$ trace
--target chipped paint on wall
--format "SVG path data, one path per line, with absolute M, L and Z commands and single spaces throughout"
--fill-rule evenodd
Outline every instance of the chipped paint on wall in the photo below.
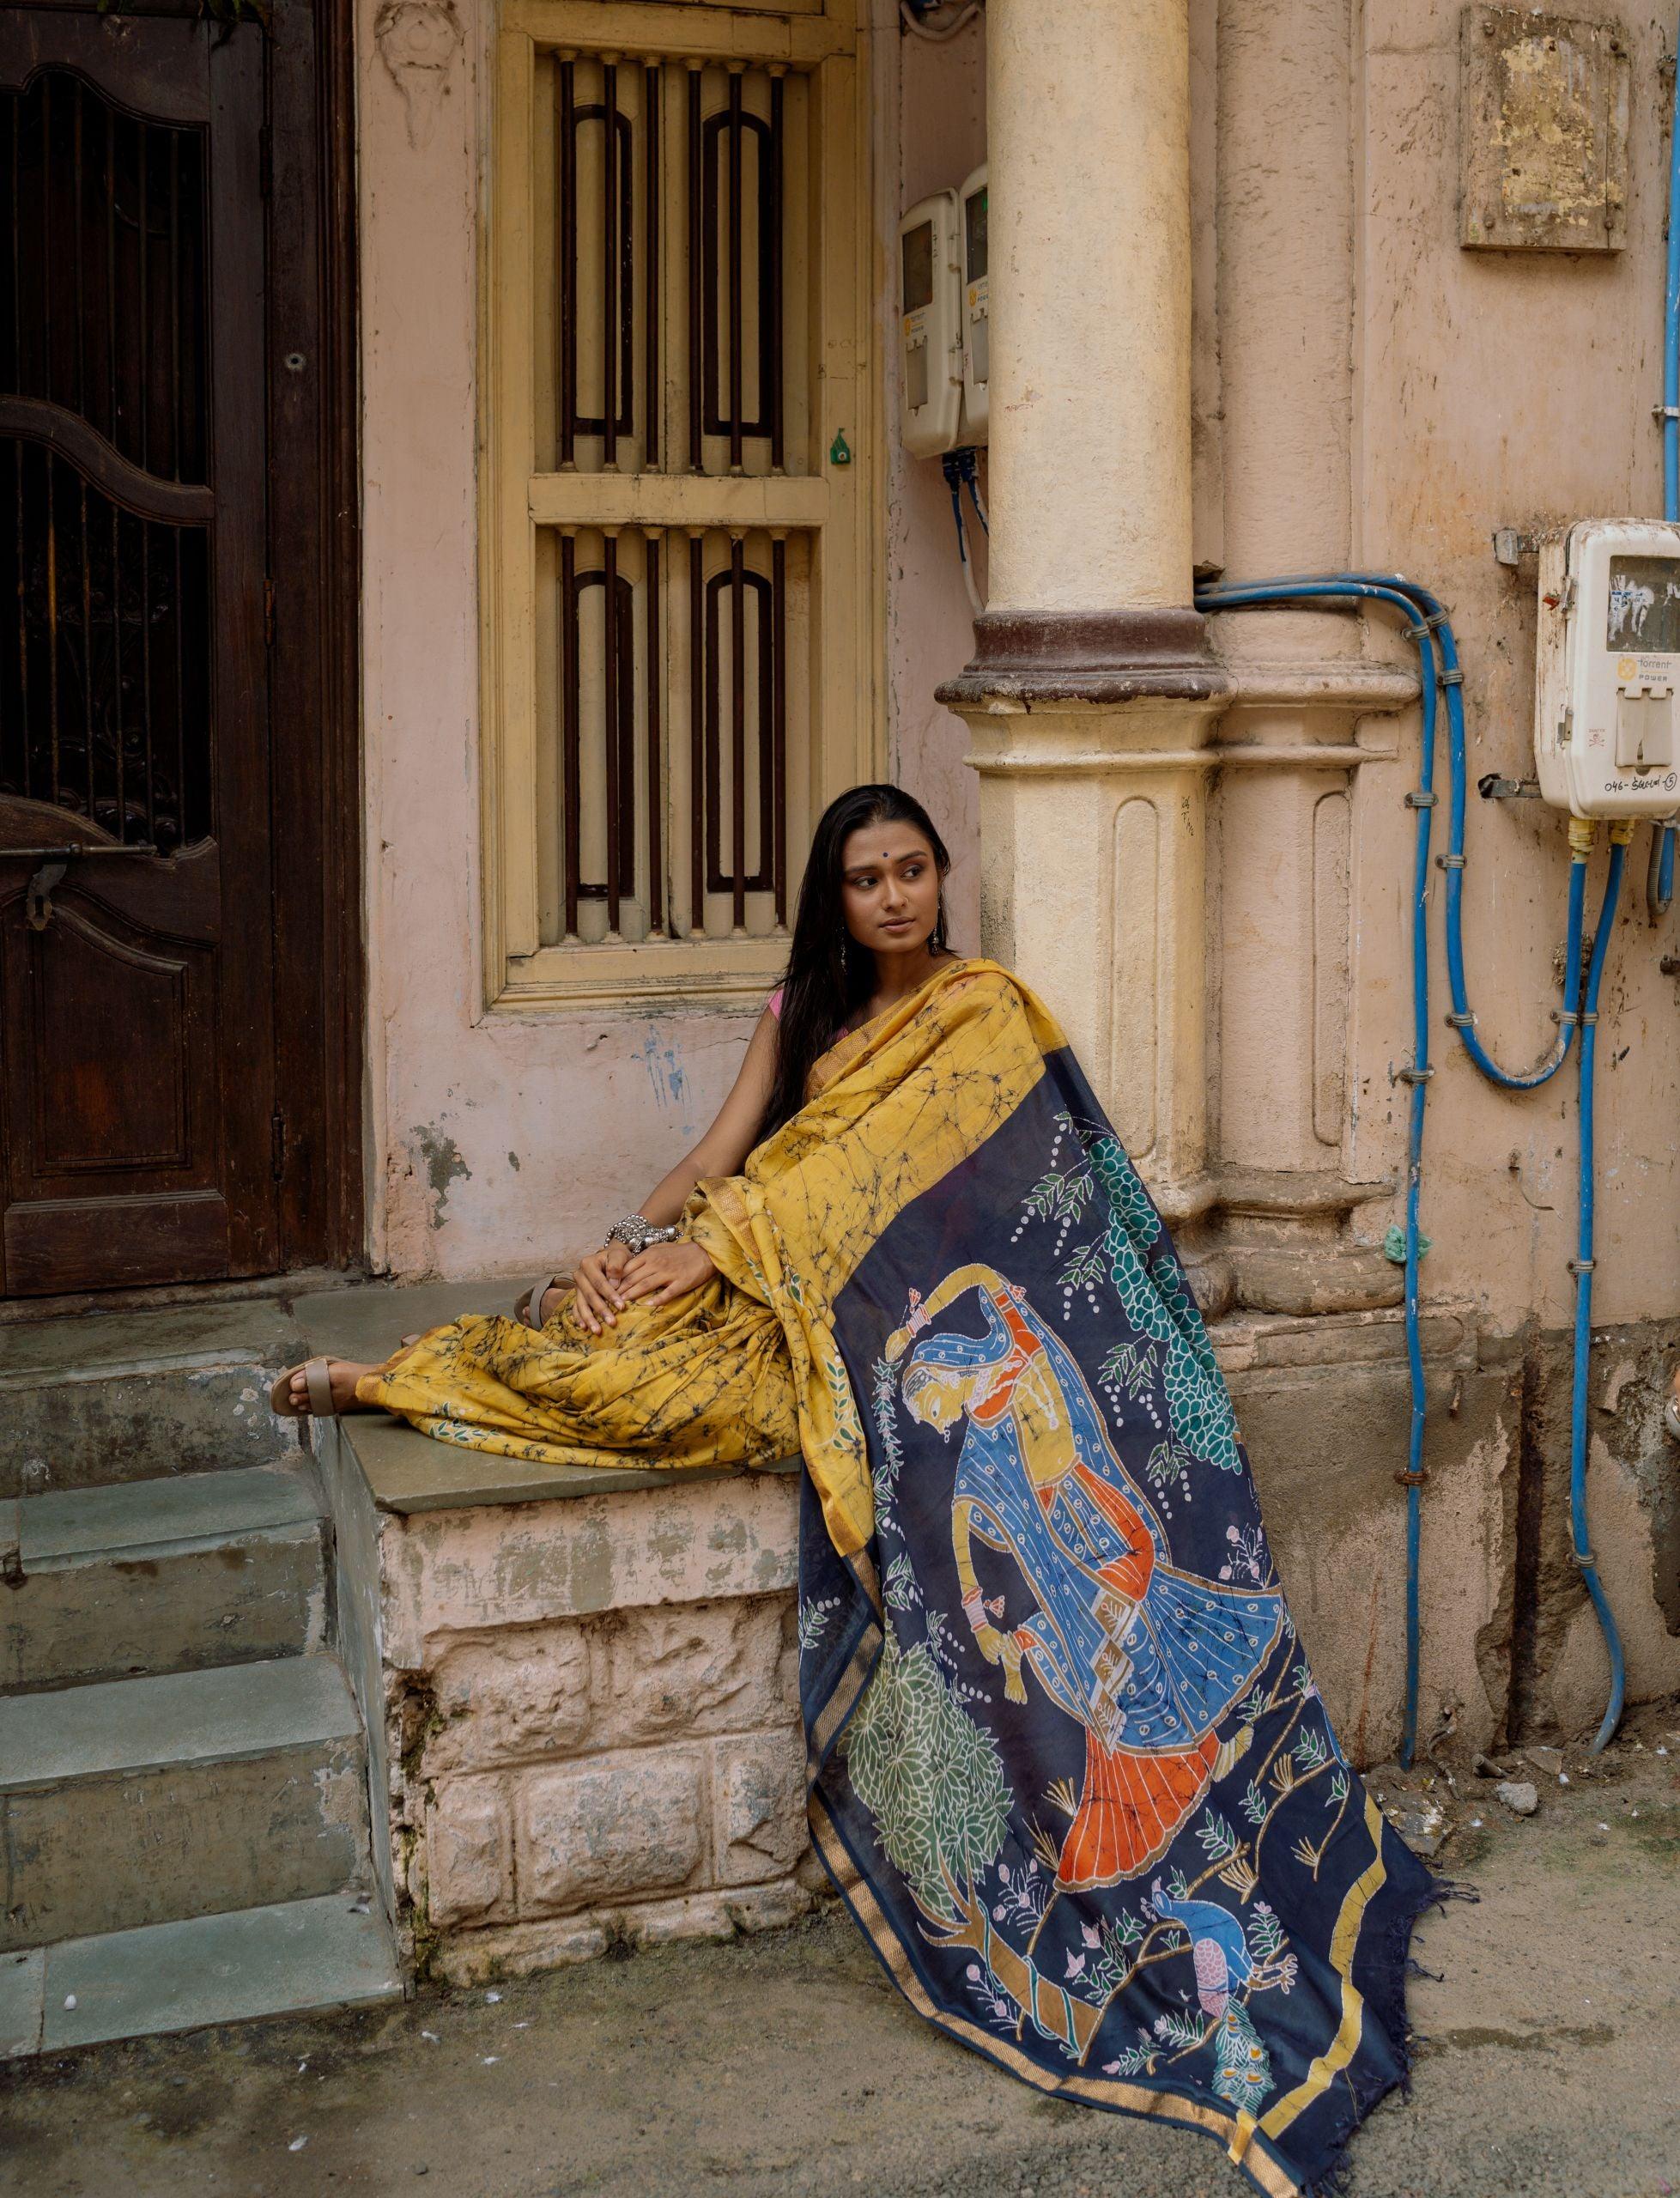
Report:
M 455 1139 L 434 1122 L 415 1126 L 410 1135 L 433 1199 L 429 1224 L 434 1228 L 442 1226 L 451 1187 L 454 1182 L 471 1180 L 471 1172 L 462 1157 Z

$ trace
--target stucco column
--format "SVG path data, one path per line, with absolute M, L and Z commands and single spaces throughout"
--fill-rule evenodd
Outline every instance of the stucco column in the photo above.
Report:
M 1205 1159 L 1204 731 L 1223 688 L 1192 603 L 1188 23 L 1186 0 L 990 0 L 987 30 L 992 341 L 990 602 L 975 625 L 975 655 L 943 695 L 970 724 L 981 782 L 982 944 L 1039 990 L 1061 1020 L 1136 1157 L 1172 1206 L 1193 1211 Z
M 1191 591 L 1189 53 L 1186 0 L 991 0 L 987 14 L 987 123 L 992 331 L 990 612 L 1095 611 L 1186 604 Z
M 1294 610 L 1216 617 L 1212 641 L 1232 688 L 1217 738 L 1225 759 L 1210 800 L 1219 922 L 1211 926 L 1218 1072 L 1211 1162 L 1225 1217 L 1221 1237 L 1241 1302 L 1258 1310 L 1298 1313 L 1363 1308 L 1395 1302 L 1401 1282 L 1380 1250 L 1382 1186 L 1351 1181 L 1351 1091 L 1356 1088 L 1354 909 L 1357 805 L 1373 798 L 1364 758 L 1378 765 L 1375 795 L 1398 806 L 1400 789 L 1381 760 L 1396 750 L 1395 728 L 1378 721 L 1416 699 L 1410 665 L 1367 658 L 1360 623 L 1343 616 Z M 1225 574 L 1234 580 L 1349 567 L 1355 562 L 1356 143 L 1353 15 L 1344 0 L 1218 0 L 1218 256 Z M 1265 767 L 1235 768 L 1235 759 L 1263 756 Z

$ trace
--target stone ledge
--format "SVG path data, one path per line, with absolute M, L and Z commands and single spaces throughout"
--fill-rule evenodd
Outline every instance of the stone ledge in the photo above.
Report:
M 684 1467 L 681 1472 L 637 1466 L 603 1467 L 538 1464 L 434 1441 L 403 1422 L 377 1414 L 355 1414 L 341 1422 L 341 1431 L 379 1509 L 400 1515 L 670 1488 L 677 1485 L 752 1478 L 747 1469 Z M 377 1283 L 300 1299 L 294 1313 L 311 1352 L 375 1363 L 395 1348 L 401 1335 L 441 1324 L 468 1312 L 508 1313 L 529 1276 L 405 1285 Z M 757 1470 L 779 1474 L 797 1473 L 803 1462 L 797 1455 Z
M 650 1489 L 545 1506 L 472 1503 L 389 1521 L 380 1539 L 382 1648 L 385 1667 L 412 1672 L 428 1668 L 456 1638 L 628 1609 L 761 1596 L 791 1588 L 797 1577 L 798 1493 L 786 1474 L 708 1476 L 701 1486 L 684 1490 L 666 1475 Z

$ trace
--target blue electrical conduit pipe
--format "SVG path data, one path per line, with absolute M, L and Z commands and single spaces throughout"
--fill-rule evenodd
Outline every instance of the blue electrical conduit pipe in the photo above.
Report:
M 1404 610 L 1419 656 L 1422 720 L 1419 787 L 1408 799 L 1416 816 L 1412 925 L 1414 1038 L 1412 1060 L 1397 1077 L 1410 1084 L 1404 1305 L 1411 1408 L 1408 1460 L 1406 1679 L 1402 1760 L 1409 1766 L 1415 1757 L 1419 1685 L 1422 1463 L 1427 1409 L 1419 1330 L 1419 1203 L 1427 1084 L 1434 1071 L 1428 1062 L 1427 896 L 1434 792 L 1437 676 L 1448 701 L 1451 793 L 1450 852 L 1460 859 L 1446 863 L 1450 978 L 1456 968 L 1452 1021 L 1478 1069 L 1507 1088 L 1530 1089 L 1555 1075 L 1568 1053 L 1578 1023 L 1586 860 L 1593 831 L 1572 829 L 1564 1004 L 1558 1041 L 1545 1060 L 1525 1077 L 1501 1071 L 1477 1041 L 1464 993 L 1461 915 L 1465 762 L 1461 671 L 1448 616 L 1433 595 L 1398 576 L 1323 574 L 1198 590 L 1198 606 L 1209 612 L 1319 600 L 1356 606 L 1362 601 L 1386 602 Z M 1594 1749 L 1604 1746 L 1619 1717 L 1623 1689 L 1621 1643 L 1585 1541 L 1584 1528 L 1575 1538 L 1576 1553 L 1604 1632 L 1611 1665 L 1612 1702 Z M 1574 1394 L 1585 1435 L 1586 1363 L 1578 1345 Z M 1572 1505 L 1578 1483 L 1584 1522 L 1585 1441 L 1578 1466 L 1572 1457 Z M 1615 906 L 1608 880 L 1598 938 L 1606 939 Z M 1432 640 L 1440 635 L 1440 673 L 1436 673 Z M 1612 877 L 1619 893 L 1621 860 L 1613 855 Z
M 1417 605 L 1426 618 L 1437 625 L 1448 715 L 1451 796 L 1446 901 L 1446 950 L 1453 1023 L 1478 1070 L 1505 1089 L 1531 1089 L 1550 1078 L 1567 1056 L 1577 1023 L 1581 928 L 1574 880 L 1581 877 L 1594 835 L 1591 823 L 1572 818 L 1572 926 L 1566 948 L 1566 995 L 1558 1041 L 1548 1059 L 1525 1075 L 1509 1075 L 1495 1063 L 1477 1040 L 1465 993 L 1462 922 L 1466 741 L 1461 673 L 1450 620 L 1437 599 L 1421 587 L 1397 580 L 1389 582 Z M 1600 1752 L 1617 1728 L 1625 1693 L 1625 1659 L 1616 1622 L 1597 1572 L 1586 1527 L 1586 1400 L 1589 1377 L 1593 1152 L 1591 1061 L 1584 1058 L 1580 1066 L 1580 1124 L 1581 1204 L 1576 1272 L 1577 1303 L 1572 1382 L 1571 1509 L 1573 1551 L 1601 1626 L 1610 1667 L 1610 1702 L 1592 1751 Z M 1613 826 L 1611 859 L 1594 935 L 1594 969 L 1588 972 L 1589 997 L 1583 1012 L 1597 1016 L 1597 987 L 1618 904 L 1625 849 L 1634 827 L 1622 823 Z
M 1598 1575 L 1590 1544 L 1586 1500 L 1587 1454 L 1586 1406 L 1594 1254 L 1594 1074 L 1598 1005 L 1601 981 L 1619 897 L 1626 844 L 1634 825 L 1619 822 L 1611 825 L 1610 862 L 1586 987 L 1580 1054 L 1577 1257 L 1572 1263 L 1575 1282 L 1570 1487 L 1572 1550 L 1603 1630 L 1610 1665 L 1610 1693 L 1604 1717 L 1590 1750 L 1599 1752 L 1614 1735 L 1621 1718 L 1625 1696 L 1625 1666 L 1616 1623 Z
M 1432 824 L 1437 707 L 1432 634 L 1403 592 L 1372 582 L 1351 580 L 1203 589 L 1196 599 L 1204 610 L 1223 610 L 1318 598 L 1356 608 L 1362 601 L 1385 603 L 1404 613 L 1419 658 L 1422 718 L 1418 787 L 1410 798 L 1416 817 L 1411 910 L 1413 1036 L 1411 1060 L 1396 1075 L 1410 1085 L 1404 1236 L 1404 1312 L 1410 1405 L 1407 1474 L 1407 1559 L 1405 1623 L 1405 1682 L 1402 1761 L 1410 1767 L 1416 1750 L 1421 1640 L 1420 1588 L 1421 1496 L 1426 1416 L 1426 1393 L 1421 1349 L 1418 1284 L 1422 1162 L 1429 1064 L 1428 971 L 1426 930 Z

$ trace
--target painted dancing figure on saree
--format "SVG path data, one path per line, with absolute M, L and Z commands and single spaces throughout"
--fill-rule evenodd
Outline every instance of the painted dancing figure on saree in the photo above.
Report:
M 904 1408 L 944 1438 L 964 1425 L 952 1499 L 952 1538 L 965 1614 L 980 1654 L 1004 1670 L 1007 1698 L 1025 1703 L 1027 1672 L 1085 1733 L 1084 1782 L 1057 1865 L 1058 1890 L 1085 1892 L 1136 1878 L 1165 1853 L 1214 1780 L 1224 1776 L 1250 1742 L 1248 1726 L 1222 1743 L 1216 1728 L 1252 1686 L 1277 1641 L 1285 1612 L 1282 1594 L 1201 1579 L 1176 1567 L 1155 1512 L 1120 1460 L 1099 1408 L 1072 1354 L 1028 1303 L 1024 1292 L 989 1266 L 973 1264 L 949 1274 L 925 1300 L 913 1292 L 908 1319 L 886 1347 L 889 1363 L 901 1363 Z M 1008 1591 L 988 1597 L 977 1565 L 976 1544 L 1010 1556 L 1035 1606 L 1007 1623 Z M 984 1333 L 928 1333 L 937 1317 L 970 1294 L 985 1322 Z

